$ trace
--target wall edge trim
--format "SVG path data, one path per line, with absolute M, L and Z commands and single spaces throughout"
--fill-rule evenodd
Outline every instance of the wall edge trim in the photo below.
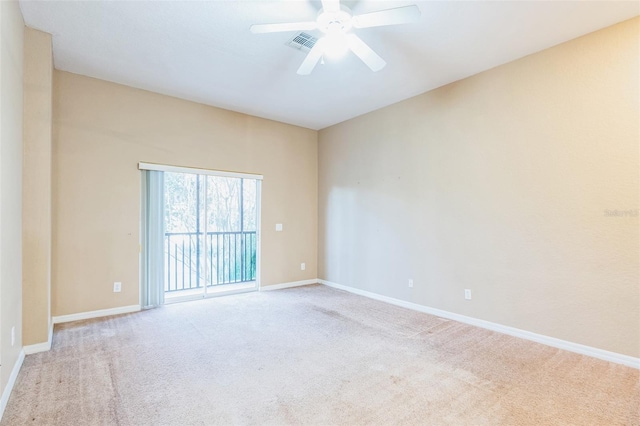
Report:
M 3 391 L 2 396 L 0 400 L 0 420 L 2 419 L 3 415 L 12 392 L 19 373 L 21 369 L 25 356 L 24 350 L 21 350 L 17 360 L 13 367 L 12 371 L 6 386 Z
M 48 335 L 48 340 L 45 342 L 29 345 L 24 346 L 23 348 L 25 355 L 29 355 L 41 352 L 45 352 L 50 350 L 52 346 L 53 330 L 53 321 L 50 325 Z
M 301 286 L 320 283 L 318 279 L 307 279 L 309 280 L 304 280 L 277 284 L 264 286 L 260 286 L 259 291 L 269 291 L 282 289 Z
M 484 320 L 479 319 L 402 300 L 320 279 L 319 283 L 327 286 L 398 306 L 456 321 L 527 340 L 594 358 L 619 364 L 634 368 L 640 369 L 640 358 L 638 358 L 552 337 Z
M 87 319 L 98 318 L 107 316 L 131 313 L 141 311 L 141 306 L 139 305 L 132 305 L 106 309 L 71 314 L 51 317 L 53 324 L 57 324 Z

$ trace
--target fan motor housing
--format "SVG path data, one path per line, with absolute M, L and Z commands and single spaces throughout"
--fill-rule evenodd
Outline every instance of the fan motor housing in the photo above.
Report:
M 325 33 L 334 33 L 338 32 L 345 33 L 351 29 L 352 25 L 352 14 L 350 9 L 344 6 L 341 6 L 341 10 L 337 12 L 325 12 L 324 9 L 321 9 L 316 20 L 319 30 Z

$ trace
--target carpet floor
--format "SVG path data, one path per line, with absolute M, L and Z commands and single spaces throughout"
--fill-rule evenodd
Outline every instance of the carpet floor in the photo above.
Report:
M 214 425 L 218 424 L 303 425 L 419 424 L 424 425 L 640 425 L 640 390 L 638 370 L 402 308 L 319 285 L 282 290 L 243 294 L 172 305 L 137 313 L 56 325 L 52 351 L 27 356 L 2 420 L 2 425 Z

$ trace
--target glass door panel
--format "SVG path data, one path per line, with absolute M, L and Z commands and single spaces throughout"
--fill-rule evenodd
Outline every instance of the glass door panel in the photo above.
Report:
M 208 215 L 207 219 L 208 257 L 209 273 L 207 277 L 207 286 L 213 291 L 220 286 L 234 284 L 243 284 L 241 288 L 250 288 L 249 282 L 255 287 L 256 273 L 256 241 L 257 193 L 255 180 L 214 176 L 207 176 L 207 201 Z
M 165 260 L 165 298 L 197 296 L 203 297 L 224 290 L 244 290 L 256 288 L 258 227 L 258 185 L 257 180 L 196 174 L 164 172 Z

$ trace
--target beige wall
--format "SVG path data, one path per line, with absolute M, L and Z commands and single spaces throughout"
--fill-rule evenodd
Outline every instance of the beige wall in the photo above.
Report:
M 24 145 L 23 172 L 23 345 L 30 345 L 47 342 L 51 323 L 50 303 L 51 241 L 51 189 L 52 131 L 52 77 L 53 71 L 51 35 L 26 27 L 24 39 Z
M 262 174 L 264 178 L 262 190 L 262 286 L 317 278 L 317 132 L 68 73 L 54 71 L 53 245 L 52 309 L 54 316 L 131 305 L 139 303 L 139 257 L 140 173 L 136 167 L 139 161 L 194 167 Z M 122 293 L 112 293 L 113 281 L 122 281 Z M 275 223 L 283 223 L 285 231 L 275 233 Z M 300 262 L 308 264 L 305 271 L 300 270 Z
M 640 357 L 639 222 L 639 18 L 636 18 L 321 131 L 319 137 L 319 277 L 329 281 L 634 357 Z M 606 217 L 605 210 L 632 210 L 632 216 Z M 472 289 L 473 300 L 464 301 L 463 289 Z M 408 288 L 408 278 L 415 279 L 414 289 Z
M 3 392 L 22 348 L 21 326 L 22 290 L 22 236 L 21 232 L 22 198 L 23 98 L 23 39 L 24 25 L 18 4 L 14 1 L 0 1 L 0 363 L 0 388 Z M 11 330 L 15 326 L 15 344 L 11 346 Z

